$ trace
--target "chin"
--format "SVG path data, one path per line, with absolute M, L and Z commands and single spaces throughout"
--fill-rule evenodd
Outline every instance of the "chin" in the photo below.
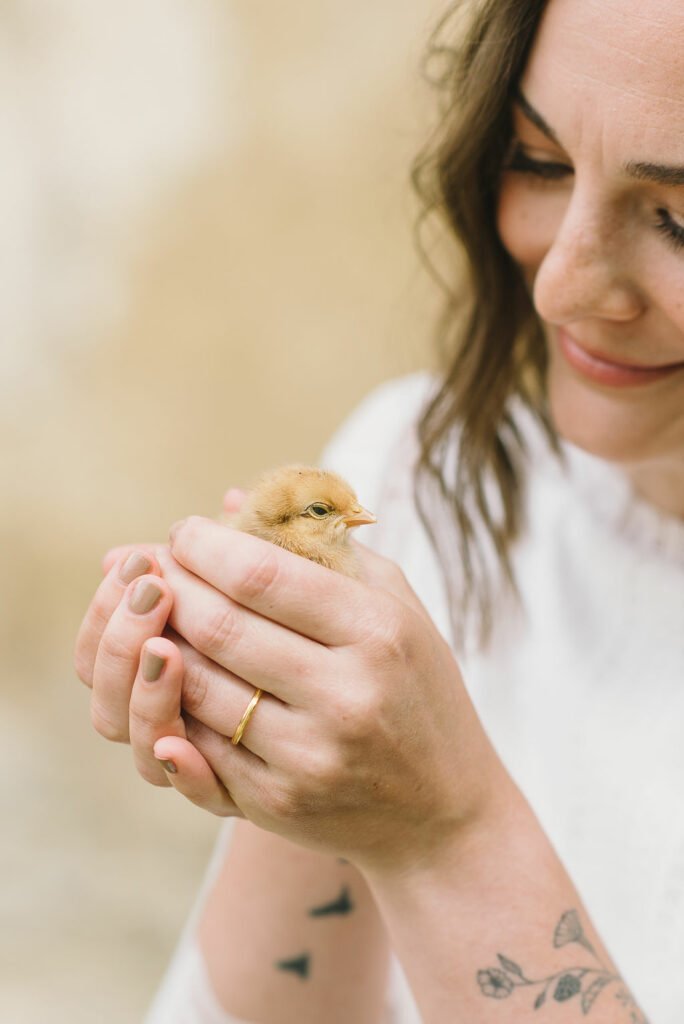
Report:
M 671 423 L 671 417 L 663 416 L 662 404 L 654 399 L 655 389 L 609 390 L 580 379 L 561 363 L 556 353 L 550 357 L 547 380 L 548 397 L 552 420 L 558 433 L 563 439 L 595 456 L 614 463 L 628 464 L 643 463 L 664 454 L 668 427 Z

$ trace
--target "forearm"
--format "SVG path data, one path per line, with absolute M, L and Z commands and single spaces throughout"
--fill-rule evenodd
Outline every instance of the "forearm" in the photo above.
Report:
M 636 1004 L 594 928 L 569 877 L 527 803 L 512 786 L 510 798 L 487 827 L 482 826 L 452 845 L 444 858 L 413 872 L 367 876 L 421 1010 L 425 1024 L 441 1024 L 448 1020 L 525 1024 L 540 1021 L 537 1011 L 544 1005 L 560 1022 L 580 1021 L 591 1009 L 591 1020 L 598 1024 L 646 1024 L 646 1018 Z
M 323 1020 L 332 1024 L 376 1024 L 381 1018 L 387 980 L 388 942 L 377 908 L 363 877 L 349 864 L 304 849 L 239 820 L 226 859 L 206 902 L 199 926 L 199 938 L 214 990 L 223 1007 L 238 1018 L 268 1024 L 319 1024 Z

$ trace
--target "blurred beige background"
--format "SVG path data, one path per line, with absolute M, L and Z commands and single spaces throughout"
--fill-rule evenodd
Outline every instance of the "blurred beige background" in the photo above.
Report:
M 194 894 L 218 823 L 169 791 L 148 787 L 136 775 L 127 749 L 106 743 L 89 729 L 88 695 L 72 670 L 72 643 L 107 547 L 130 539 L 163 538 L 171 521 L 188 513 L 216 514 L 224 488 L 285 460 L 314 460 L 331 432 L 362 395 L 383 378 L 429 364 L 436 291 L 418 263 L 411 236 L 416 207 L 408 182 L 409 167 L 431 120 L 432 99 L 419 76 L 420 55 L 442 2 L 274 0 L 38 0 L 5 0 L 0 9 L 0 471 L 3 499 L 0 509 L 3 833 L 1 848 L 0 1019 L 8 1024 L 125 1024 L 140 1021 Z

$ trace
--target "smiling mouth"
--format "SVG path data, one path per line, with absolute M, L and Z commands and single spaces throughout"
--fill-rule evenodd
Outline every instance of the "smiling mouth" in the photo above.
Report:
M 557 336 L 560 349 L 570 366 L 583 376 L 599 383 L 614 387 L 627 387 L 648 384 L 667 377 L 684 369 L 684 361 L 658 366 L 647 366 L 621 363 L 610 360 L 603 355 L 589 351 L 581 346 L 563 329 L 559 328 Z

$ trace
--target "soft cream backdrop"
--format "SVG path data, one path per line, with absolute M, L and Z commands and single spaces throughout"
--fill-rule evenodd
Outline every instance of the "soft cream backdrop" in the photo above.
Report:
M 3 834 L 1 853 L 0 1019 L 11 1024 L 120 1024 L 139 1021 L 194 893 L 217 823 L 167 791 L 149 788 L 135 775 L 127 750 L 102 741 L 89 728 L 87 691 L 75 679 L 70 655 L 78 621 L 99 578 L 99 560 L 106 547 L 125 540 L 163 538 L 171 521 L 187 512 L 216 513 L 223 489 L 283 460 L 312 460 L 346 412 L 377 381 L 428 363 L 435 291 L 418 265 L 410 234 L 415 208 L 407 182 L 410 160 L 426 133 L 431 100 L 418 75 L 419 55 L 440 4 L 317 0 L 280 4 L 267 0 L 117 0 L 5 0 L 0 11 L 0 338 L 1 610 Z

